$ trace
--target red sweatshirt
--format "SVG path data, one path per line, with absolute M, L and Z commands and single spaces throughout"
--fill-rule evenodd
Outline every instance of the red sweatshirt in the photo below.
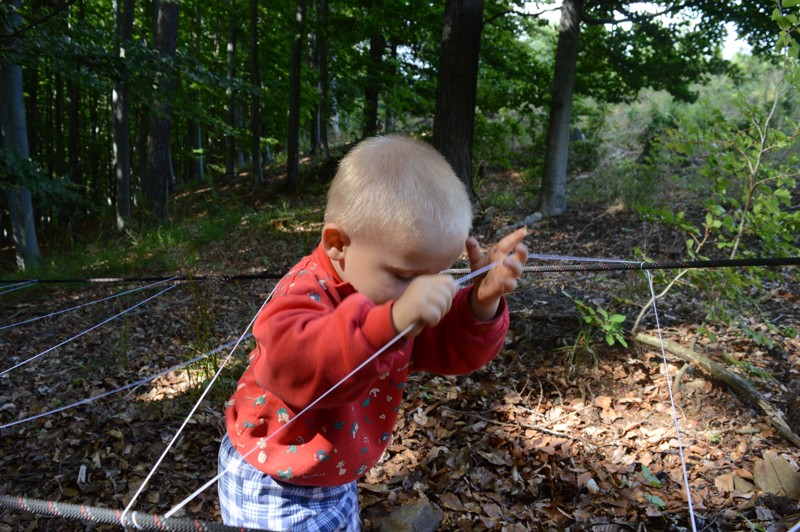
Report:
M 447 316 L 434 328 L 425 330 L 414 339 L 398 341 L 295 420 L 295 415 L 323 394 L 397 335 L 390 316 L 392 302 L 376 305 L 339 278 L 321 246 L 297 264 L 279 284 L 273 300 L 263 309 L 252 327 L 257 346 L 250 355 L 250 362 L 226 406 L 226 429 L 234 445 L 254 467 L 278 479 L 299 485 L 335 486 L 356 480 L 378 462 L 391 437 L 407 378 L 412 369 L 451 375 L 472 372 L 492 360 L 499 353 L 510 321 L 504 300 L 493 321 L 477 322 L 469 306 L 470 287 L 459 291 Z

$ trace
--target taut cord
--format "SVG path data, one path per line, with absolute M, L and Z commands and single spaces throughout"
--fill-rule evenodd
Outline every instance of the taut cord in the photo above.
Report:
M 127 518 L 118 510 L 52 501 L 0 495 L 0 506 L 13 510 L 20 510 L 31 513 L 35 513 L 99 524 L 113 524 L 128 528 L 133 528 L 137 530 L 187 532 L 227 532 L 256 530 L 237 527 L 233 527 L 218 523 L 211 523 L 193 519 L 183 518 L 171 518 L 167 519 L 158 515 L 133 512 Z
M 37 283 L 39 280 L 28 280 L 5 285 L 0 288 L 0 295 L 1 295 L 24 288 L 29 287 Z
M 1 372 L 0 377 L 15 369 L 20 367 L 56 349 L 113 320 L 121 316 L 145 303 L 178 286 L 176 283 L 145 299 L 121 312 L 114 315 L 77 334 L 68 339 L 63 341 L 58 344 L 43 351 Z
M 542 255 L 530 253 L 529 258 L 540 260 L 576 261 L 597 264 L 538 266 L 525 266 L 522 271 L 538 273 L 580 271 L 672 269 L 765 266 L 770 267 L 800 265 L 800 257 L 732 259 L 677 261 L 653 261 L 647 262 L 551 255 Z M 206 275 L 167 277 L 150 276 L 146 277 L 111 277 L 20 280 L 4 280 L 0 279 L 0 283 L 108 283 L 154 282 L 167 280 L 225 282 L 238 280 L 281 279 L 283 274 L 272 272 L 259 272 L 261 273 L 227 275 Z M 471 272 L 468 268 L 448 270 L 444 273 L 463 274 Z
M 266 443 L 322 400 L 359 371 L 374 360 L 407 334 L 415 327 L 417 323 L 412 323 L 388 342 L 382 347 L 303 409 L 263 440 Z M 227 468 L 191 494 L 165 514 L 167 518 L 171 516 L 216 482 L 221 477 L 232 470 L 232 462 Z M 456 280 L 457 284 L 462 284 L 488 271 L 501 263 L 501 259 L 476 270 L 465 276 Z M 259 446 L 254 446 L 251 450 L 244 454 L 245 458 L 257 450 Z M 269 296 L 262 307 L 269 301 Z
M 774 267 L 800 265 L 800 257 L 771 258 L 728 259 L 675 261 L 630 261 L 597 259 L 530 254 L 529 258 L 544 260 L 580 260 L 588 264 L 574 264 L 523 266 L 523 272 L 530 273 L 572 272 L 608 271 L 649 270 L 684 269 L 700 269 L 734 267 Z M 445 273 L 457 274 L 470 270 L 466 269 L 452 269 Z
M 11 324 L 0 326 L 0 331 L 29 323 L 50 317 L 53 317 L 68 312 L 89 306 L 135 292 L 144 290 L 175 279 L 176 278 L 171 278 L 118 293 L 93 301 L 57 311 L 44 315 L 31 318 Z
M 102 393 L 35 415 L 0 425 L 0 429 L 8 428 L 20 424 L 58 413 L 120 392 L 129 389 L 137 387 L 169 373 L 177 370 L 199 361 L 222 350 L 234 345 L 237 341 L 231 341 L 203 354 L 186 361 L 180 363 L 154 374 L 136 381 Z M 246 339 L 253 335 L 246 335 Z

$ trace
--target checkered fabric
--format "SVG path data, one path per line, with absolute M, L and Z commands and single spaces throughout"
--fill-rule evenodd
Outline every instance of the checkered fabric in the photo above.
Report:
M 320 532 L 341 531 L 354 532 L 360 530 L 357 489 L 357 482 L 332 487 L 311 487 L 294 485 L 278 481 L 249 464 L 233 446 L 227 434 L 220 445 L 218 466 L 220 474 L 227 469 L 232 470 L 222 475 L 218 482 L 218 488 L 223 521 L 227 525 L 278 531 L 299 531 Z

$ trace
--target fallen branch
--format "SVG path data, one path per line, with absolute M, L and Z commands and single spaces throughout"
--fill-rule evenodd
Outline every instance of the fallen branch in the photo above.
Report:
M 768 400 L 745 379 L 729 371 L 725 367 L 690 349 L 686 348 L 675 342 L 663 339 L 664 349 L 685 361 L 697 365 L 718 381 L 726 385 L 738 395 L 743 398 L 749 403 L 756 406 L 766 415 L 768 420 L 778 431 L 782 436 L 796 446 L 800 448 L 800 436 L 794 433 L 785 421 L 781 413 L 770 404 Z M 661 347 L 661 342 L 660 338 L 640 333 L 633 337 L 635 341 L 654 347 Z

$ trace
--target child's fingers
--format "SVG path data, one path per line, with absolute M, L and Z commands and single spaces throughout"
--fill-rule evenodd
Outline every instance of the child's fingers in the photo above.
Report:
M 473 270 L 481 266 L 480 262 L 481 262 L 484 256 L 479 244 L 474 237 L 469 237 L 466 242 L 466 247 L 468 258 Z
M 496 244 L 492 252 L 500 254 L 500 253 L 504 256 L 509 254 L 518 244 L 522 243 L 522 241 L 527 234 L 527 229 L 523 227 L 504 237 Z

